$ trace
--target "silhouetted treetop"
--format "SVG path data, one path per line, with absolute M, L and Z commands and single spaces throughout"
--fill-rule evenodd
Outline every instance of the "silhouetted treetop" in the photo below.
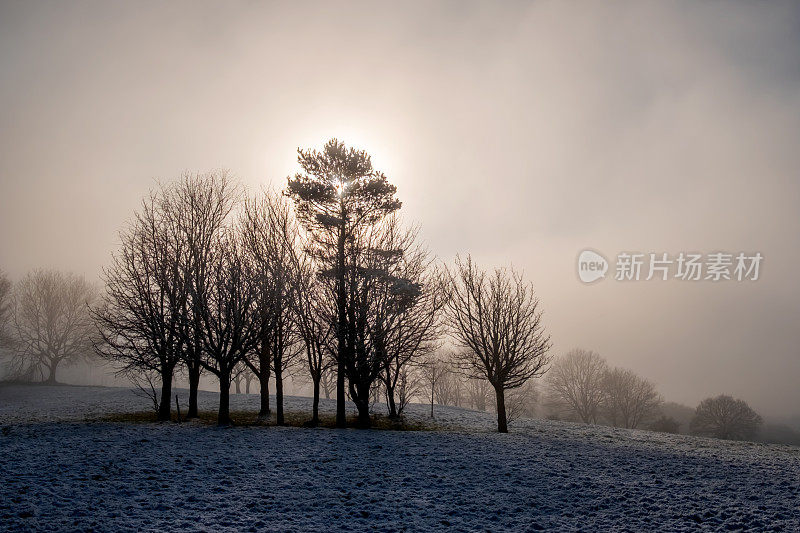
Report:
M 331 228 L 340 225 L 344 216 L 353 227 L 373 223 L 401 207 L 401 202 L 395 197 L 396 187 L 389 183 L 385 175 L 373 169 L 371 158 L 365 151 L 349 148 L 335 138 L 325 144 L 323 151 L 298 149 L 298 161 L 303 171 L 288 180 L 287 194 L 295 200 L 298 218 L 309 229 L 317 227 Z

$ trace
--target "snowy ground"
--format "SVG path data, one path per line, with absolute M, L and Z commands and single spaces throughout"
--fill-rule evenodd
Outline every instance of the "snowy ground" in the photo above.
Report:
M 259 531 L 396 530 L 576 530 L 682 531 L 707 530 L 800 531 L 800 447 L 727 442 L 537 420 L 520 420 L 508 435 L 492 434 L 493 415 L 437 406 L 437 423 L 447 426 L 447 431 L 411 432 L 252 427 L 221 428 L 195 424 L 116 424 L 93 421 L 107 413 L 147 410 L 147 402 L 124 389 L 77 387 L 5 387 L 0 387 L 0 454 L 0 530 L 110 531 L 131 530 Z M 233 409 L 256 409 L 257 395 L 232 397 Z M 201 408 L 214 409 L 216 397 L 213 393 L 201 393 Z M 289 398 L 288 410 L 307 409 L 307 398 Z M 428 408 L 414 405 L 409 417 L 424 419 Z M 323 410 L 332 411 L 333 403 L 323 401 Z

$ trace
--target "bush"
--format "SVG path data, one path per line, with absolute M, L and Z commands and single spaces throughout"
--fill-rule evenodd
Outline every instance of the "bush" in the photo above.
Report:
M 660 432 L 675 434 L 679 434 L 680 423 L 672 417 L 662 415 L 662 416 L 653 422 L 648 428 L 653 431 Z

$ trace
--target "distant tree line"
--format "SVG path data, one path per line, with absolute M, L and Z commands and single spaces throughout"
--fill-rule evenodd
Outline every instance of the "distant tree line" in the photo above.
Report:
M 630 428 L 643 428 L 670 433 L 678 433 L 681 424 L 671 416 L 665 415 L 662 411 L 663 400 L 657 392 L 654 384 L 627 369 L 609 367 L 605 360 L 596 352 L 574 349 L 556 360 L 546 377 L 547 405 L 551 418 L 561 418 L 595 424 L 602 423 L 617 427 Z M 704 399 L 695 410 L 687 426 L 690 434 L 733 440 L 752 440 L 756 435 L 763 420 L 745 402 L 726 395 Z

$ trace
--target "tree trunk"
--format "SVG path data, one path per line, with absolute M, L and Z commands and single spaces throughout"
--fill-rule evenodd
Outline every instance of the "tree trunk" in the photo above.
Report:
M 161 373 L 161 381 L 162 381 L 160 402 L 157 417 L 158 421 L 169 421 L 171 417 L 171 402 L 172 380 L 173 372 L 172 367 L 168 369 L 163 369 Z
M 235 381 L 234 379 L 236 394 L 241 394 L 241 381 L 240 379 L 236 379 Z
M 394 396 L 394 387 L 390 387 L 386 384 L 386 389 L 387 399 L 389 410 L 389 418 L 395 419 L 399 417 L 397 410 L 396 404 Z
M 312 415 L 312 419 L 309 425 L 315 428 L 319 423 L 319 411 L 320 389 L 320 378 L 318 377 L 313 379 L 313 394 Z
M 360 429 L 369 429 L 371 426 L 371 419 L 369 411 L 370 402 L 369 401 L 369 394 L 365 398 L 361 399 L 357 402 L 358 415 L 357 426 Z
M 218 418 L 218 425 L 221 426 L 231 425 L 230 412 L 230 375 L 224 372 L 219 375 L 220 395 Z
M 506 412 L 504 394 L 504 389 L 500 386 L 495 388 L 497 408 L 498 432 L 503 433 L 508 433 Z
M 198 393 L 201 370 L 199 364 L 196 364 L 188 367 L 189 381 L 189 400 L 186 419 L 198 418 Z
M 53 359 L 48 367 L 49 373 L 48 377 L 45 383 L 50 384 L 56 384 L 56 373 L 59 362 L 59 359 Z
M 258 417 L 260 421 L 268 419 L 271 413 L 270 409 L 269 388 L 269 372 L 265 372 L 261 371 L 258 376 L 260 387 L 260 409 Z
M 431 404 L 430 414 L 431 418 L 434 418 L 434 401 L 435 381 L 431 386 L 431 401 L 430 406 Z
M 370 394 L 371 390 L 369 385 L 361 384 L 354 386 L 351 382 L 350 387 L 350 398 L 356 406 L 357 412 L 357 418 L 356 427 L 360 429 L 368 429 L 371 427 L 370 406 L 370 402 L 371 398 Z
M 283 388 L 282 369 L 278 368 L 275 368 L 276 394 L 276 424 L 280 426 L 284 425 L 283 394 Z
M 270 351 L 269 333 L 262 327 L 259 355 L 259 367 L 258 378 L 260 386 L 260 409 L 258 419 L 262 421 L 268 420 L 271 415 L 269 394 L 270 362 L 271 362 Z
M 346 428 L 345 395 L 345 372 L 346 342 L 345 330 L 346 324 L 346 298 L 344 274 L 345 228 L 346 223 L 344 209 L 342 209 L 342 219 L 337 242 L 337 313 L 338 317 L 337 326 L 338 355 L 337 382 L 336 428 Z
M 369 403 L 368 401 L 364 404 L 358 406 L 358 428 L 363 429 L 371 429 L 371 419 L 369 411 Z
M 245 383 L 245 393 L 249 395 L 250 393 L 250 391 L 251 379 L 247 379 Z

